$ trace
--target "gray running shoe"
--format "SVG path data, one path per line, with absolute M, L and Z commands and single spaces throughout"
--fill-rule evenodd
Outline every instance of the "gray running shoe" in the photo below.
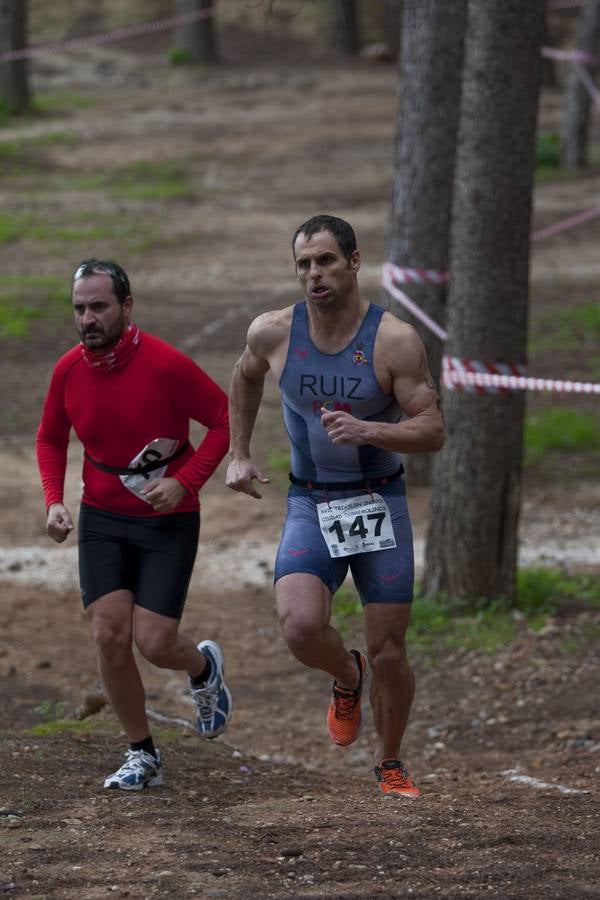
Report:
M 198 650 L 212 662 L 212 675 L 209 681 L 201 687 L 195 687 L 190 683 L 190 693 L 197 707 L 196 722 L 197 729 L 201 736 L 210 739 L 217 737 L 225 730 L 231 718 L 233 707 L 231 694 L 224 681 L 224 658 L 223 653 L 219 645 L 213 641 L 206 640 L 198 644 Z
M 129 749 L 126 753 L 126 758 L 124 763 L 116 772 L 105 779 L 104 788 L 137 791 L 141 790 L 148 786 L 158 786 L 162 784 L 162 777 L 160 752 L 156 749 L 156 758 L 146 751 Z

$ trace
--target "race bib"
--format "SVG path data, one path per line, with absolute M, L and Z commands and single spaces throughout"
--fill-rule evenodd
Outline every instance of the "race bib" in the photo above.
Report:
M 317 504 L 317 508 L 321 530 L 331 557 L 335 558 L 352 554 L 365 553 L 394 548 L 396 545 L 390 513 L 387 505 L 379 493 L 334 500 Z
M 162 459 L 166 459 L 174 453 L 179 443 L 177 439 L 159 438 L 146 445 L 127 465 L 132 468 L 139 465 L 157 462 Z M 150 480 L 156 480 L 162 478 L 166 471 L 168 464 L 144 474 L 140 473 L 121 475 L 119 477 L 124 487 L 146 502 L 151 502 L 140 492 L 143 487 L 147 486 Z

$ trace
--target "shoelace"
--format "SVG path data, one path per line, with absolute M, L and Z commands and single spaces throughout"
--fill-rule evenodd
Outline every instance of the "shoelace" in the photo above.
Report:
M 385 768 L 381 767 L 380 771 L 382 779 L 392 787 L 397 788 L 404 788 L 409 786 L 409 774 L 407 770 L 401 763 L 393 767 Z
M 145 774 L 150 768 L 155 769 L 156 767 L 150 760 L 145 758 L 140 751 L 128 750 L 126 753 L 126 760 L 119 770 L 120 774 Z
M 219 693 L 218 684 L 210 687 L 192 689 L 191 694 L 197 706 L 198 714 L 199 718 L 204 721 L 210 721 L 216 709 L 219 697 Z
M 334 693 L 335 715 L 336 719 L 348 720 L 352 718 L 357 701 L 354 692 L 341 692 L 342 689 L 337 689 Z

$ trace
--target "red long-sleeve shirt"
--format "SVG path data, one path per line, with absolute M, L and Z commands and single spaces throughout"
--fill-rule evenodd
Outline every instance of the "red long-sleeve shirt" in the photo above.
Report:
M 175 348 L 150 334 L 142 333 L 138 349 L 122 369 L 111 371 L 91 368 L 83 358 L 80 344 L 61 356 L 53 372 L 36 440 L 37 457 L 46 504 L 62 503 L 70 430 L 72 426 L 87 453 L 95 460 L 111 467 L 126 467 L 145 445 L 160 437 L 177 439 L 180 445 L 188 439 L 190 418 L 207 427 L 207 432 L 196 451 L 192 447 L 169 466 L 164 477 L 176 477 L 188 491 L 175 512 L 199 510 L 198 491 L 211 476 L 227 452 L 229 440 L 227 397 L 223 390 L 193 361 Z M 136 516 L 156 516 L 150 505 L 125 488 L 117 475 L 103 472 L 84 458 L 82 503 L 115 513 Z

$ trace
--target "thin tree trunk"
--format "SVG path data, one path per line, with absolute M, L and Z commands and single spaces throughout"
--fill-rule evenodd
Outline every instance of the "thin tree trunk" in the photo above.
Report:
M 349 55 L 357 54 L 360 48 L 360 41 L 356 0 L 329 0 L 330 12 L 330 43 L 332 47 L 342 53 Z
M 179 14 L 206 11 L 206 16 L 180 26 L 176 33 L 176 48 L 185 54 L 190 63 L 197 64 L 216 64 L 219 60 L 215 20 L 215 14 L 216 0 L 177 0 L 177 10 Z
M 453 178 L 459 117 L 464 37 L 467 13 L 467 0 L 406 0 L 403 14 L 401 60 L 401 89 L 397 125 L 391 220 L 387 241 L 387 259 L 400 266 L 447 271 Z M 429 316 L 443 326 L 446 318 L 446 286 L 437 284 L 412 284 L 405 291 Z M 383 304 L 416 327 L 425 345 L 432 374 L 438 380 L 443 346 L 439 339 L 395 301 L 384 294 Z M 430 484 L 432 457 L 428 453 L 406 457 L 407 479 L 411 484 Z
M 561 163 L 564 167 L 575 168 L 582 168 L 588 165 L 588 139 L 591 98 L 588 90 L 582 82 L 575 65 L 570 65 L 565 98 L 565 106 L 561 129 Z M 600 51 L 600 0 L 588 0 L 581 15 L 577 45 L 577 49 L 597 56 Z M 588 69 L 591 78 L 592 69 Z
M 529 241 L 535 149 L 536 118 L 540 79 L 545 0 L 470 0 L 453 205 L 447 354 L 479 361 L 526 362 Z M 524 392 L 485 394 L 443 390 L 443 402 L 447 426 L 447 445 L 435 459 L 432 498 L 426 547 L 425 590 L 429 594 L 441 591 L 468 598 L 514 597 L 521 476 L 522 433 L 525 402 Z
M 28 64 L 26 58 L 15 61 L 0 63 L 0 100 L 10 112 L 19 113 L 25 112 L 30 108 L 31 100 L 28 72 Z M 26 19 L 27 5 L 25 0 L 0 0 L 0 54 L 10 51 L 17 50 L 26 47 Z

